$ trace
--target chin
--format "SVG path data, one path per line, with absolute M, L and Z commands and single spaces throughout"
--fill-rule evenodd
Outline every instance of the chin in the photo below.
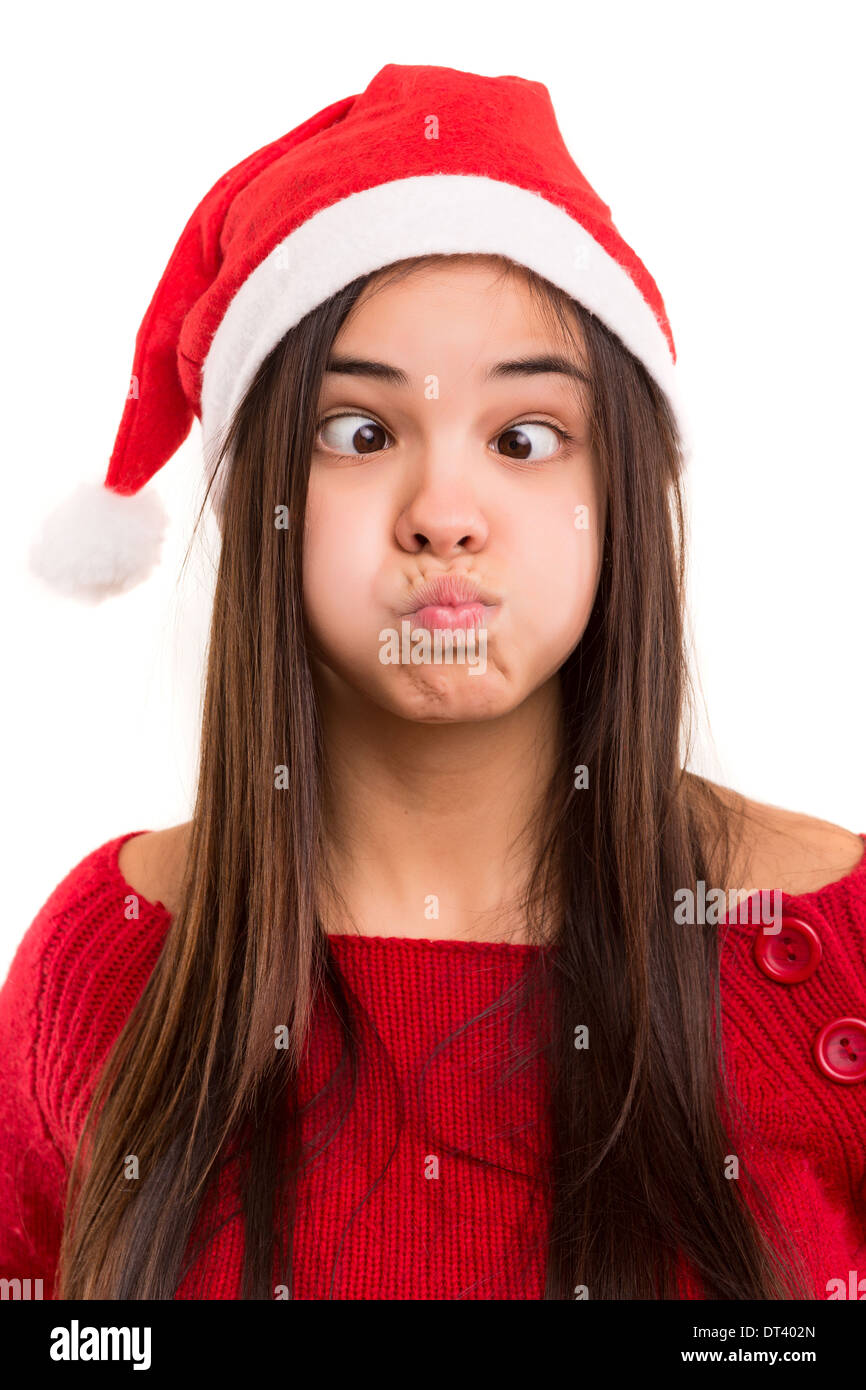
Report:
M 480 721 L 499 717 L 508 713 L 520 703 L 520 698 L 505 680 L 501 673 L 488 664 L 487 671 L 471 676 L 465 668 L 448 670 L 425 668 L 401 671 L 398 679 L 384 687 L 379 682 L 376 698 L 378 703 L 401 718 L 418 723 L 441 724 Z

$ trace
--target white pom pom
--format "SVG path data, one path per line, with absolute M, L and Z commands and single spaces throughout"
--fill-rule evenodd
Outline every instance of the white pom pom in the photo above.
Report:
M 47 518 L 40 534 L 31 547 L 29 559 L 31 571 L 58 592 L 97 604 L 107 596 L 127 591 L 143 581 L 158 562 L 167 519 L 161 500 L 156 493 L 144 491 L 125 497 L 98 483 L 85 483 L 59 505 Z

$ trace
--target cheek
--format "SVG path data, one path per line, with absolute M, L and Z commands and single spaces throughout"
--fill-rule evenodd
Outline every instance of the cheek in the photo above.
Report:
M 356 506 L 311 477 L 308 495 L 304 549 L 303 578 L 306 615 L 314 634 L 324 646 L 351 646 L 369 639 L 363 635 L 368 625 L 361 618 L 372 602 L 371 589 L 382 546 L 381 522 L 369 498 L 359 497 Z
M 523 511 L 522 515 L 512 522 L 512 534 L 508 545 L 510 592 L 514 620 L 524 634 L 533 634 L 540 650 L 562 660 L 580 639 L 592 610 L 598 583 L 602 544 L 601 519 L 594 504 L 588 507 L 585 527 L 575 527 L 575 495 L 570 492 L 560 497 L 545 499 Z
M 471 567 L 505 592 L 506 605 L 495 641 L 489 648 L 491 671 L 527 689 L 559 667 L 580 640 L 595 601 L 604 528 L 591 482 L 571 477 L 545 491 L 524 489 L 520 495 L 486 499 L 484 513 L 489 524 L 488 542 L 474 558 Z M 364 671 L 380 680 L 384 669 L 393 685 L 393 672 L 379 663 L 379 629 L 393 624 L 393 588 L 381 589 L 383 572 L 392 577 L 399 568 L 396 552 L 390 562 L 395 520 L 394 499 L 368 485 L 355 489 L 344 479 L 316 478 L 314 469 L 308 490 L 303 577 L 306 615 L 312 633 L 327 664 L 351 680 Z M 575 506 L 586 504 L 586 526 L 575 527 Z

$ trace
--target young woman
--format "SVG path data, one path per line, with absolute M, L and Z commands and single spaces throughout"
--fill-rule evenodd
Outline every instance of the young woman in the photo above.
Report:
M 361 96 L 336 104 L 221 179 L 188 224 L 139 334 L 132 390 L 101 503 L 112 520 L 177 447 L 200 403 L 222 542 L 208 661 L 198 789 L 192 820 L 166 831 L 125 833 L 94 851 L 56 888 L 22 942 L 1 997 L 3 1276 L 39 1278 L 59 1298 L 428 1299 L 826 1298 L 866 1262 L 866 862 L 862 835 L 753 802 L 687 772 L 690 702 L 683 642 L 682 440 L 659 293 L 562 146 L 545 88 L 522 80 L 389 65 Z M 141 574 L 105 527 L 77 578 L 120 591 Z

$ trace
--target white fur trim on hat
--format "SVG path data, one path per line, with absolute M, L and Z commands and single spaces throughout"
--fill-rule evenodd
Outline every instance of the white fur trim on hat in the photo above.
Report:
M 96 603 L 111 595 L 123 593 L 139 584 L 158 563 L 167 517 L 159 495 L 150 489 L 131 495 L 122 495 L 99 483 L 84 483 L 46 518 L 39 536 L 31 547 L 29 557 L 30 571 L 58 592 Z
M 647 367 L 669 398 L 685 437 L 688 433 L 668 341 L 651 308 L 626 271 L 570 214 L 535 192 L 482 176 L 433 174 L 392 181 L 355 193 L 315 214 L 295 230 L 252 271 L 230 303 L 216 331 L 203 366 L 201 404 L 205 456 L 210 458 L 214 439 L 227 424 L 263 360 L 286 333 L 308 313 L 354 279 L 405 258 L 432 253 L 501 254 L 541 274 L 597 315 Z M 219 515 L 225 479 L 219 471 L 210 497 Z

